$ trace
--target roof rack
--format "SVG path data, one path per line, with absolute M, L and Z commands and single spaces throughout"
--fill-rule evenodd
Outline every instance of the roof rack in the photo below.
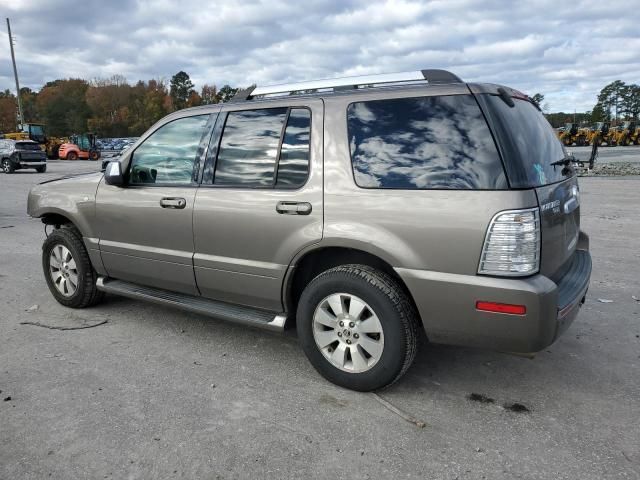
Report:
M 293 83 L 261 87 L 251 87 L 241 90 L 233 97 L 232 101 L 243 101 L 253 99 L 292 95 L 301 95 L 322 92 L 332 92 L 354 89 L 407 84 L 437 84 L 462 83 L 461 79 L 452 73 L 445 70 L 433 69 L 425 69 L 420 71 L 370 75 L 346 77 Z

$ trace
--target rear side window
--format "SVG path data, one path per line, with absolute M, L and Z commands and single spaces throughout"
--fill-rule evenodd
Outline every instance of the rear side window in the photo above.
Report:
M 492 137 L 478 104 L 471 95 L 456 95 L 394 99 L 353 103 L 347 108 L 348 131 L 354 175 L 357 185 L 367 188 L 411 189 L 506 189 L 507 185 L 503 167 Z
M 236 111 L 228 114 L 222 135 L 215 168 L 214 185 L 245 187 L 297 188 L 305 183 L 308 175 L 309 159 L 310 111 L 303 108 L 283 108 L 276 108 Z
M 278 165 L 276 187 L 295 188 L 302 186 L 306 181 L 308 174 L 310 147 L 310 111 L 306 109 L 292 109 L 288 118 L 287 125 L 284 133 Z
M 479 101 L 487 104 L 485 110 L 495 130 L 496 137 L 502 149 L 505 160 L 505 165 L 511 186 L 515 188 L 530 188 L 558 182 L 573 174 L 573 170 L 560 165 L 550 165 L 565 158 L 566 153 L 554 130 L 541 112 L 534 107 L 529 101 L 513 98 L 514 106 L 510 107 L 500 97 L 495 95 L 484 94 L 479 96 Z

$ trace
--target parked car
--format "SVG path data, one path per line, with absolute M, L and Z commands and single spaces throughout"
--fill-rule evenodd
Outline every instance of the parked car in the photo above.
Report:
M 239 92 L 232 102 L 173 112 L 151 128 L 117 161 L 108 163 L 104 171 L 34 186 L 28 197 L 28 213 L 56 227 L 44 242 L 42 264 L 48 285 L 57 302 L 76 309 L 97 304 L 106 292 L 180 308 L 276 332 L 294 323 L 304 351 L 315 368 L 331 382 L 363 392 L 388 386 L 402 376 L 414 360 L 421 328 L 430 342 L 530 353 L 549 347 L 575 318 L 588 290 L 591 269 L 588 236 L 580 231 L 580 191 L 570 158 L 536 105 L 521 92 L 497 85 L 465 83 L 447 71 L 427 70 L 415 73 L 360 77 L 255 88 Z
M 0 139 L 0 166 L 3 172 L 8 174 L 21 169 L 34 169 L 40 173 L 44 173 L 46 169 L 47 156 L 38 143 L 30 140 L 22 140 Z

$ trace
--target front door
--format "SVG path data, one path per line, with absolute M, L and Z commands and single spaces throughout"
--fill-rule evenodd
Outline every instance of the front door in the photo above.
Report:
M 194 267 L 197 284 L 202 295 L 209 298 L 276 311 L 282 311 L 281 293 L 285 272 L 294 255 L 308 245 L 320 241 L 322 236 L 323 206 L 322 169 L 323 161 L 323 102 L 319 99 L 300 99 L 257 107 L 250 103 L 224 106 L 217 120 L 212 138 L 203 181 L 196 197 L 194 211 Z
M 96 216 L 98 220 L 101 256 L 105 269 L 110 277 L 179 292 L 197 294 L 192 264 L 193 248 L 193 234 L 192 221 L 194 201 L 198 185 L 200 160 L 209 137 L 212 117 L 208 114 L 192 115 L 170 120 L 160 126 L 143 140 L 131 154 L 124 187 L 107 185 L 104 181 L 100 183 L 96 200 Z

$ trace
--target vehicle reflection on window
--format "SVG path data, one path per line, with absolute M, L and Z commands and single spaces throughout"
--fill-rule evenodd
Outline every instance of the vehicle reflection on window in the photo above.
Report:
M 198 146 L 205 129 L 209 115 L 199 115 L 175 120 L 159 128 L 139 146 L 133 153 L 130 180 L 130 184 L 148 184 L 152 183 L 167 184 L 191 184 Z
M 411 189 L 499 189 L 507 187 L 504 170 L 491 135 L 481 112 L 474 98 L 470 95 L 405 98 L 353 103 L 348 108 L 348 129 L 351 153 L 356 183 L 361 187 L 372 188 Z

